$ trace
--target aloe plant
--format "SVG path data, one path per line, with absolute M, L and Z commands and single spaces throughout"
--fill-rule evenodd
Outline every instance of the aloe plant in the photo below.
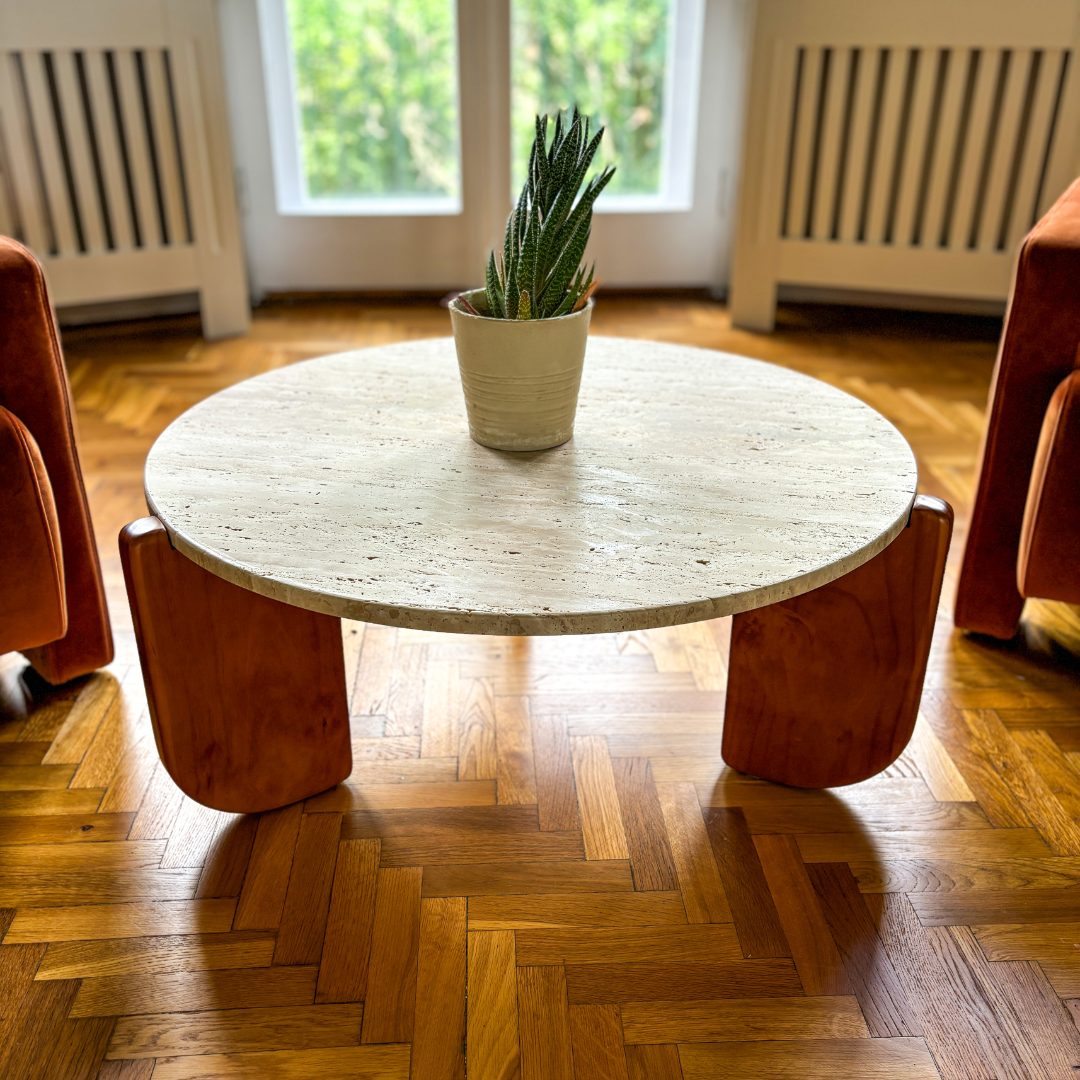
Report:
M 527 180 L 508 220 L 501 258 L 491 251 L 486 272 L 486 298 L 490 316 L 505 319 L 539 319 L 563 316 L 583 307 L 596 284 L 592 267 L 587 274 L 582 261 L 591 230 L 593 204 L 616 170 L 612 166 L 593 176 L 578 199 L 578 193 L 605 131 L 602 127 L 590 138 L 590 120 L 575 108 L 568 122 L 561 111 L 556 117 L 551 145 L 547 144 L 548 116 L 536 117 L 536 134 L 530 156 Z

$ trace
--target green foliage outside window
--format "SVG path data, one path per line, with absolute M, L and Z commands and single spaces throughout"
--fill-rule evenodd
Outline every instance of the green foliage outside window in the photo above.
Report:
M 575 105 L 606 129 L 597 161 L 599 166 L 618 165 L 618 170 L 607 191 L 624 194 L 657 194 L 660 186 L 663 99 L 668 38 L 669 0 L 512 0 L 512 65 L 513 182 L 515 194 L 525 180 L 536 115 L 552 114 Z
M 303 160 L 310 197 L 455 196 L 460 195 L 455 8 L 453 0 L 287 0 L 300 117 Z M 607 129 L 597 165 L 619 165 L 608 191 L 627 194 L 649 194 L 659 192 L 664 81 L 667 51 L 669 0 L 512 0 L 512 140 L 514 192 L 524 183 L 536 117 L 576 105 Z
M 287 0 L 302 130 L 303 159 L 310 197 L 457 196 L 459 191 L 457 72 L 454 0 Z

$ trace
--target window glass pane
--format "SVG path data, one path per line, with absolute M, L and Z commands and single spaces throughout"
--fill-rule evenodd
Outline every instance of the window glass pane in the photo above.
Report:
M 287 0 L 296 89 L 300 114 L 302 155 L 309 196 L 314 199 L 387 196 L 458 197 L 460 184 L 455 13 L 454 0 Z
M 536 115 L 553 114 L 560 108 L 578 107 L 607 128 L 595 164 L 615 164 L 618 170 L 605 192 L 640 195 L 661 193 L 662 132 L 669 25 L 669 0 L 512 0 L 512 124 L 513 180 L 516 192 L 524 182 Z

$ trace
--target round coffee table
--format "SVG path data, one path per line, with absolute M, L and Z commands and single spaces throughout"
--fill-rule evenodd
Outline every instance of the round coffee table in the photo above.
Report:
M 799 595 L 847 574 L 885 548 L 904 527 L 915 495 L 917 472 L 912 450 L 897 430 L 872 408 L 824 383 L 780 367 L 730 354 L 655 342 L 593 337 L 589 341 L 574 439 L 560 447 L 531 454 L 490 450 L 470 440 L 452 339 L 423 340 L 332 355 L 273 371 L 224 390 L 190 409 L 163 433 L 149 453 L 145 476 L 147 502 L 179 552 L 230 582 L 286 603 L 341 617 L 423 630 L 514 635 L 601 633 L 669 625 L 731 615 Z

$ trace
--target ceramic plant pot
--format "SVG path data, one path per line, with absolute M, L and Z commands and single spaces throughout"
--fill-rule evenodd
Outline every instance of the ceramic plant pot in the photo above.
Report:
M 471 437 L 480 444 L 500 450 L 535 451 L 560 445 L 572 437 L 575 414 L 593 301 L 589 301 L 580 312 L 552 319 L 516 321 L 481 317 L 488 311 L 484 289 L 464 293 L 466 299 L 482 316 L 470 315 L 456 300 L 449 305 Z

